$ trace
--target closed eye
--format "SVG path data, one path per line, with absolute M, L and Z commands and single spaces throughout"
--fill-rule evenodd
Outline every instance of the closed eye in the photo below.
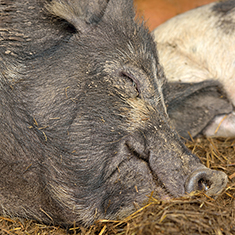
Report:
M 133 85 L 138 93 L 137 97 L 139 97 L 141 92 L 140 89 L 140 84 L 138 80 L 130 73 L 125 71 L 121 71 L 120 74 L 120 76 L 124 77 L 132 81 Z

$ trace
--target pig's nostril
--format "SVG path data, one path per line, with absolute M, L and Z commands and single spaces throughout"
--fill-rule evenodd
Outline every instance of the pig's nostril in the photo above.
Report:
M 209 181 L 202 178 L 198 181 L 198 190 L 202 190 L 207 191 L 210 187 L 210 182 Z
M 206 191 L 206 194 L 211 195 L 215 195 L 221 192 L 225 187 L 227 183 L 227 178 L 226 174 L 220 171 L 217 171 L 206 168 L 202 168 L 195 170 L 187 179 L 185 185 L 185 191 L 188 193 L 198 190 L 202 190 Z
M 209 177 L 207 169 L 199 169 L 195 171 L 188 177 L 188 178 L 185 185 L 186 192 L 190 193 L 190 192 L 198 190 L 208 190 L 211 184 L 208 175 Z

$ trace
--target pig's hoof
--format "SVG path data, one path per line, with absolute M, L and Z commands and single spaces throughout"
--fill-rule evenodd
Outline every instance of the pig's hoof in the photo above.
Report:
M 210 137 L 235 137 L 235 112 L 234 112 L 227 115 L 222 115 L 215 117 L 211 123 L 207 126 L 203 133 L 207 136 Z
M 207 195 L 210 196 L 215 196 L 219 194 L 226 186 L 228 179 L 227 181 L 227 176 L 224 172 L 220 171 L 213 170 L 206 168 L 201 168 L 192 172 L 192 173 L 188 178 L 186 181 L 185 188 L 186 192 L 189 193 L 193 191 L 200 190 L 205 190 Z

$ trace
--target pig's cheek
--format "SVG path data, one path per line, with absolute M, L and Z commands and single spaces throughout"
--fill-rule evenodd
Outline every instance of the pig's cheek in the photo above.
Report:
M 214 136 L 227 137 L 235 137 L 235 112 L 232 113 L 227 115 L 221 115 L 217 117 L 215 117 L 212 121 L 206 128 L 203 133 L 207 136 L 210 137 Z
M 131 157 L 127 159 L 120 164 L 115 172 L 106 182 L 104 188 L 105 194 L 101 203 L 101 212 L 105 214 L 108 218 L 112 218 L 113 216 L 124 217 L 133 212 L 139 207 L 143 206 L 145 202 L 147 202 L 152 192 L 158 195 L 157 188 L 157 184 L 152 175 L 147 163 L 144 161 L 135 157 Z M 113 215 L 113 211 L 116 211 L 115 216 Z
M 128 159 L 127 159 L 120 164 L 113 179 L 111 179 L 120 182 L 120 186 L 124 186 L 123 189 L 127 189 L 131 191 L 133 191 L 134 195 L 136 192 L 137 194 L 148 193 L 156 189 L 156 181 L 154 181 L 153 176 L 147 162 L 134 156 L 133 156 Z

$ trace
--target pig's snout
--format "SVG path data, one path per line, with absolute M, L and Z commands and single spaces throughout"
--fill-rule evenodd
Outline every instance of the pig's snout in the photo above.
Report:
M 146 161 L 155 179 L 162 184 L 162 186 L 171 196 L 176 197 L 184 195 L 186 193 L 190 193 L 193 191 L 199 191 L 204 190 L 208 196 L 216 196 L 225 188 L 228 180 L 226 175 L 224 172 L 210 169 L 201 164 L 199 158 L 189 152 L 184 145 L 168 138 L 164 145 L 161 145 L 162 142 L 155 142 L 151 139 L 146 139 L 147 134 L 143 135 L 139 132 L 132 136 L 128 136 L 128 141 L 125 142 L 132 154 Z M 175 139 L 178 137 L 174 135 Z M 153 144 L 150 142 L 153 141 Z
M 205 168 L 201 168 L 192 172 L 187 179 L 185 185 L 185 191 L 188 193 L 198 190 L 205 190 L 207 195 L 210 196 L 216 195 L 220 193 L 226 186 L 227 182 L 227 177 L 225 173 L 220 171 L 213 170 Z

